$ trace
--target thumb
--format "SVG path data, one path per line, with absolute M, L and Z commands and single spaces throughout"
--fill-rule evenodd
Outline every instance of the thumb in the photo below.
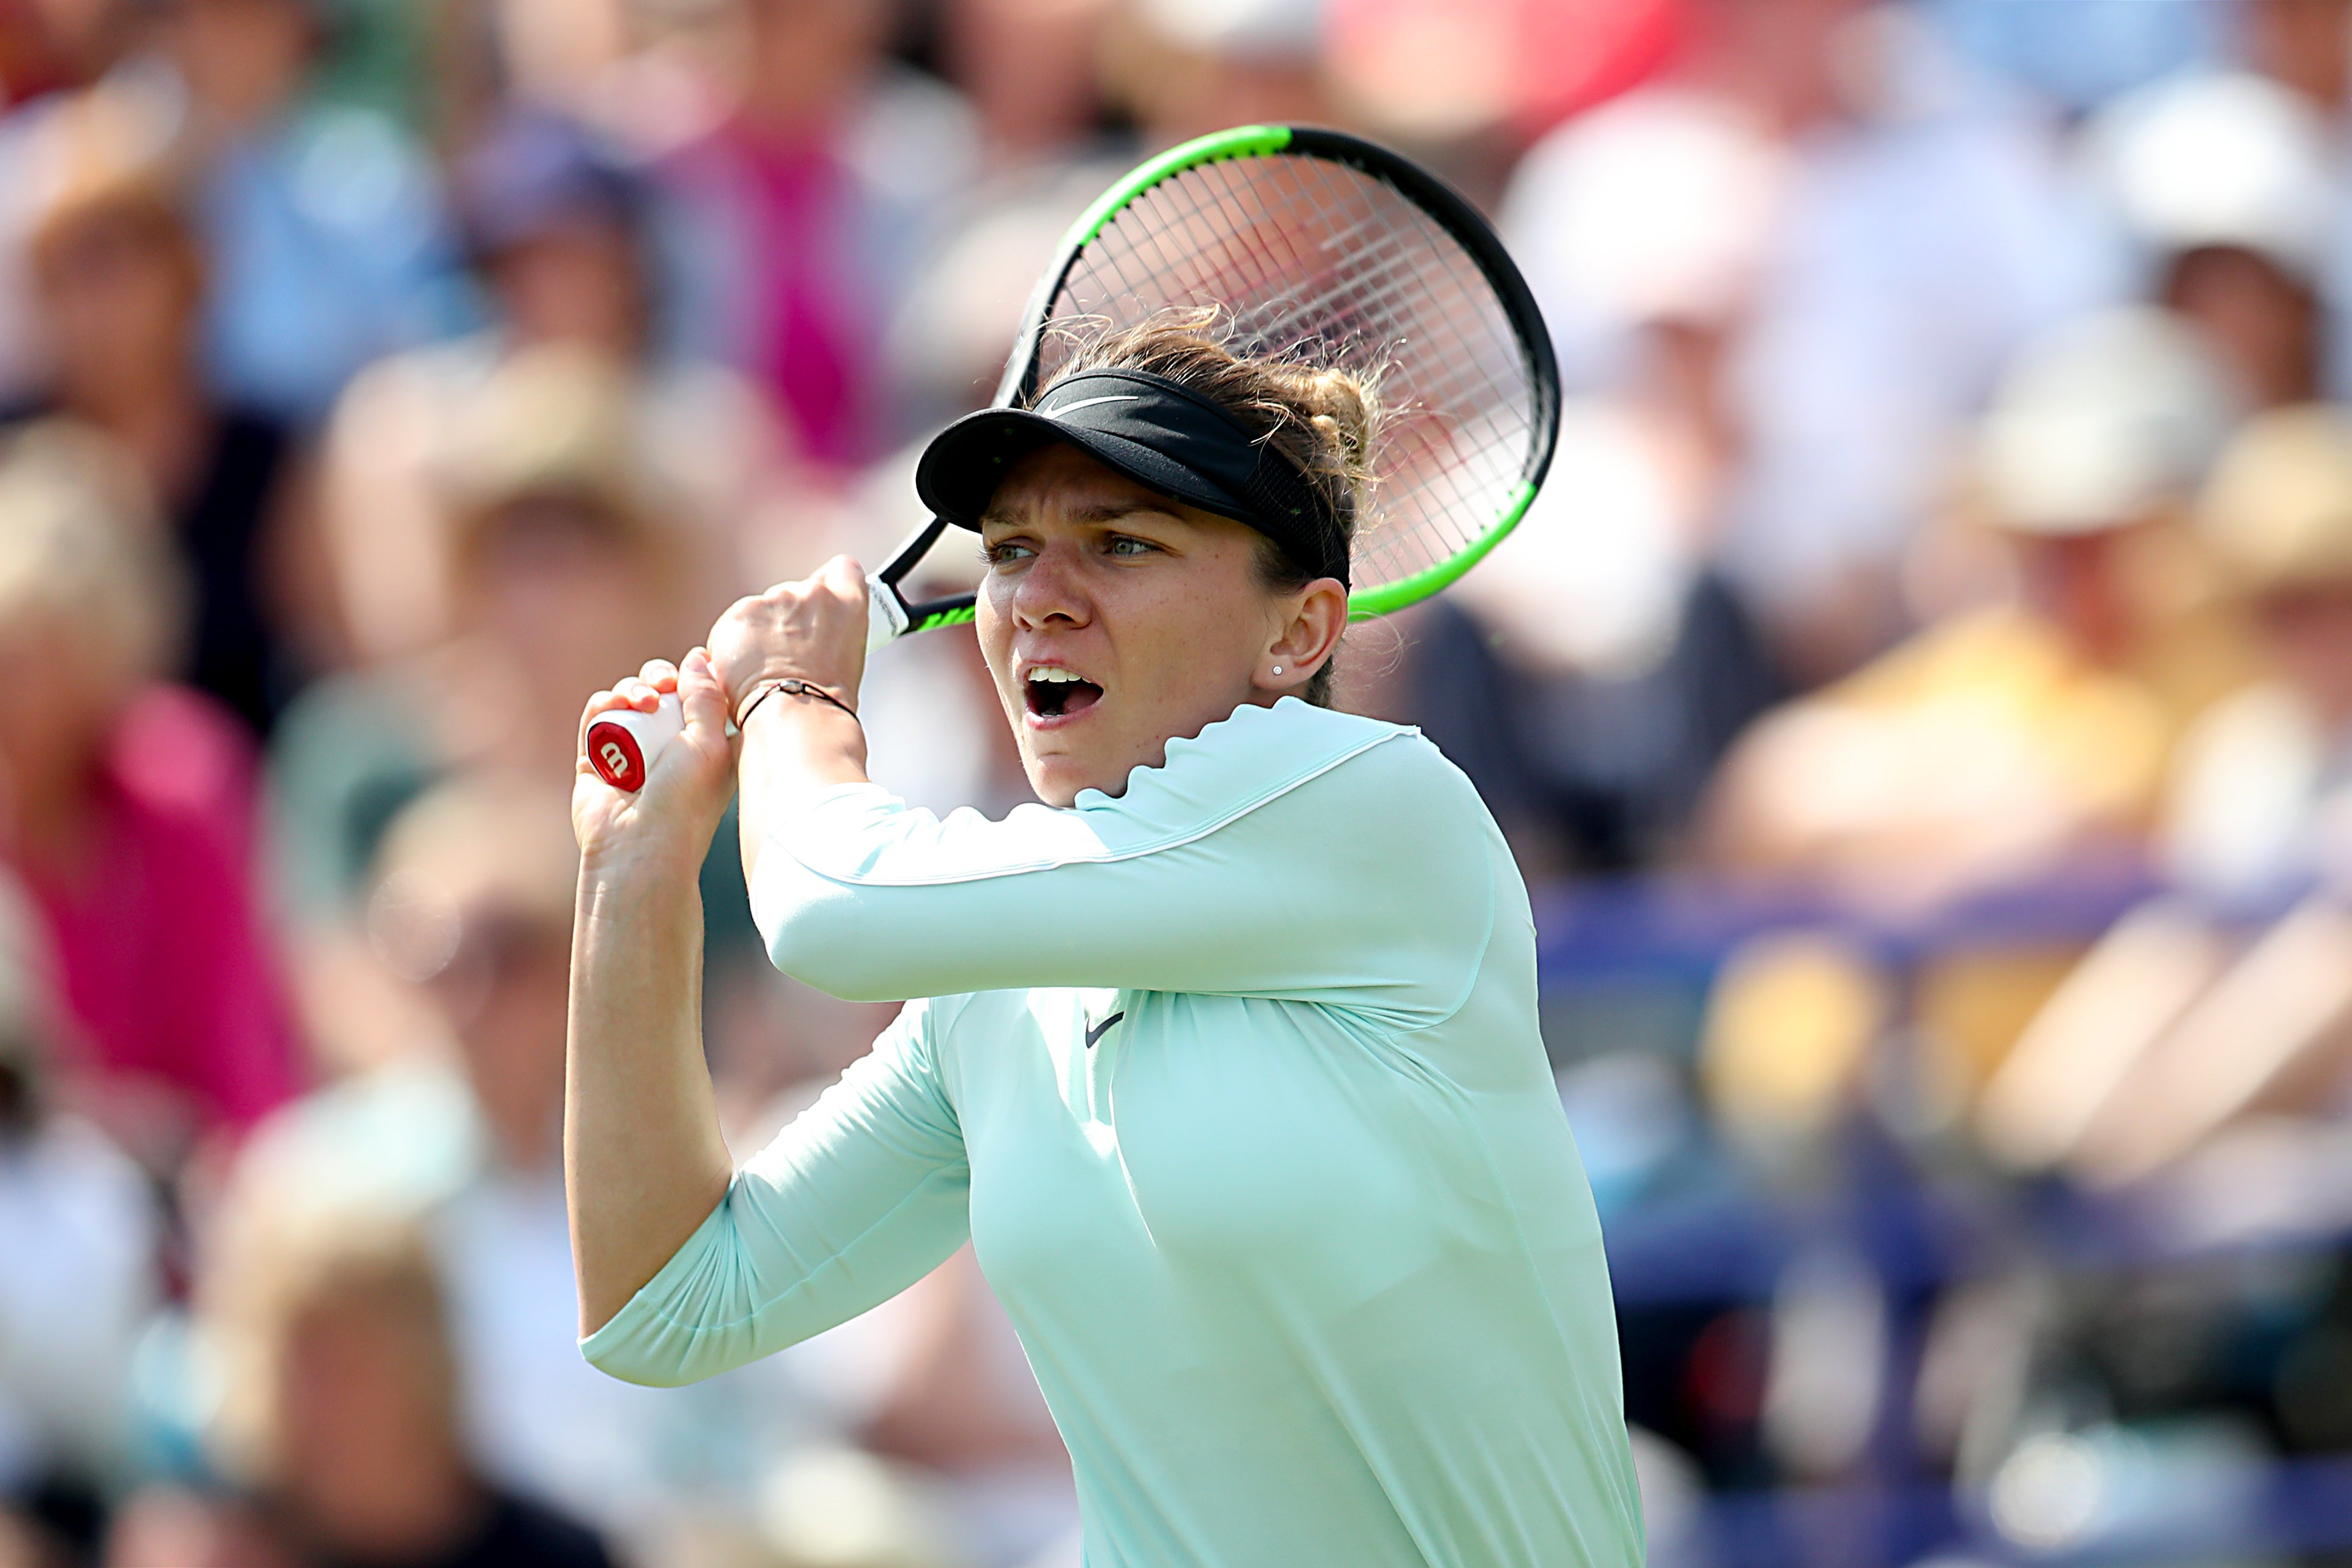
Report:
M 730 718 L 726 694 L 706 648 L 698 647 L 688 652 L 679 669 L 678 690 L 686 729 L 700 742 L 704 740 L 724 746 L 727 741 L 726 729 Z

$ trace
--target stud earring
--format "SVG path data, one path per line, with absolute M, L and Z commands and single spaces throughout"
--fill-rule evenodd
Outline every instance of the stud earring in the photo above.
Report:
M 1280 676 L 1283 672 L 1283 667 L 1279 666 L 1274 666 L 1272 671 L 1275 676 Z

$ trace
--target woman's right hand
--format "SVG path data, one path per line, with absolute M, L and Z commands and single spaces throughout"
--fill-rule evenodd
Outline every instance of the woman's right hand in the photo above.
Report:
M 572 808 L 574 831 L 584 866 L 602 867 L 649 858 L 668 859 L 683 855 L 698 867 L 734 788 L 734 746 L 727 732 L 729 710 L 707 649 L 697 647 L 679 667 L 663 659 L 649 660 L 638 673 L 590 698 L 579 724 Z M 644 788 L 633 794 L 607 785 L 587 759 L 584 737 L 597 715 L 627 708 L 651 713 L 665 693 L 675 691 L 680 700 L 685 728 L 652 762 Z

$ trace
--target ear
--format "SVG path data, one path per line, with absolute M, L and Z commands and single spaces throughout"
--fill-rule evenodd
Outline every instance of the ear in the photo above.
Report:
M 1273 698 L 1302 692 L 1314 675 L 1330 658 L 1348 624 L 1348 590 L 1335 578 L 1326 577 L 1315 580 L 1296 595 L 1287 618 L 1260 657 L 1253 679 L 1254 689 Z

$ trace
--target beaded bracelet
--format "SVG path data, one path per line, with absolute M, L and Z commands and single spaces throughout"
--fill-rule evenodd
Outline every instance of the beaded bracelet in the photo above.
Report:
M 735 724 L 738 732 L 742 731 L 753 710 L 771 695 L 780 690 L 793 696 L 813 696 L 837 708 L 856 721 L 858 715 L 847 703 L 824 688 L 796 678 L 782 678 L 763 684 L 736 716 Z

